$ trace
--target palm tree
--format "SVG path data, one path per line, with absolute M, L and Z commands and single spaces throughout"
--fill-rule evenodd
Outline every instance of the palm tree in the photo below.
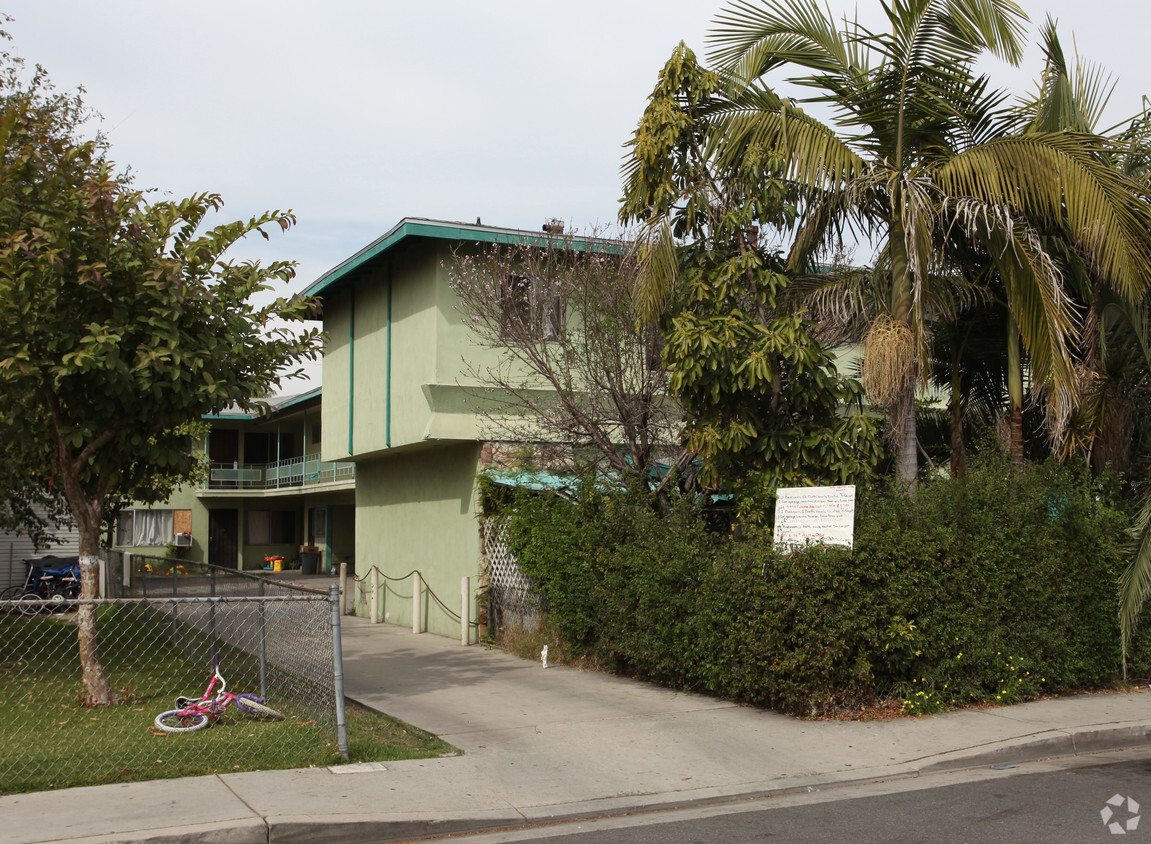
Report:
M 918 467 L 914 403 L 916 384 L 926 378 L 930 303 L 956 276 L 949 249 L 961 240 L 982 254 L 1002 279 L 1011 322 L 1008 337 L 1020 336 L 1034 382 L 1044 385 L 1056 431 L 1070 413 L 1075 382 L 1072 352 L 1081 324 L 1057 260 L 1044 248 L 1042 235 L 1057 232 L 1089 266 L 1129 300 L 1140 297 L 1151 274 L 1151 214 L 1133 183 L 1100 157 L 1101 139 L 1081 131 L 1011 133 L 1015 116 L 972 65 L 986 51 L 1015 64 L 1019 60 L 1025 15 L 1011 0 L 883 0 L 890 32 L 873 32 L 857 21 L 836 22 L 812 0 L 736 1 L 719 14 L 711 38 L 713 58 L 724 79 L 723 100 L 711 109 L 708 144 L 719 160 L 733 163 L 768 149 L 784 161 L 786 179 L 799 193 L 802 217 L 790 258 L 792 268 L 802 267 L 846 227 L 881 241 L 890 277 L 888 312 L 868 333 L 867 356 L 874 360 L 887 348 L 886 398 L 897 444 L 899 477 L 913 483 Z M 783 68 L 802 71 L 789 81 L 814 92 L 801 101 L 831 107 L 835 123 L 822 122 L 772 91 L 764 76 Z

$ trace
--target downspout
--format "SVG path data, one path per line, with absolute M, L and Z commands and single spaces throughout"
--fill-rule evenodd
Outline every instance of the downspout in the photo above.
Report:
M 385 447 L 391 447 L 391 406 L 392 390 L 391 385 L 392 369 L 392 264 L 389 261 L 388 269 L 386 336 L 386 346 L 387 358 L 385 404 Z
M 355 289 L 353 285 L 350 289 L 349 332 L 349 377 L 348 442 L 347 450 L 350 458 L 353 454 L 354 400 L 354 372 L 355 310 Z

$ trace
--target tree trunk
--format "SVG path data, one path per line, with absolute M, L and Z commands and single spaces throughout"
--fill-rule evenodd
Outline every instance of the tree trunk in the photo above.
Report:
M 966 471 L 966 457 L 962 418 L 958 398 L 953 398 L 950 407 L 950 473 L 952 478 L 962 477 Z
M 78 643 L 83 682 L 87 692 L 87 704 L 92 707 L 113 705 L 118 702 L 118 698 L 98 657 L 97 640 L 97 605 L 81 603 L 77 612 Z M 86 599 L 99 598 L 99 526 L 89 519 L 87 524 L 80 523 L 80 538 L 81 598 Z
M 1009 410 L 1007 418 L 1008 432 L 1008 448 L 1011 465 L 1015 470 L 1022 470 L 1025 464 L 1024 455 L 1024 443 L 1022 417 L 1023 393 L 1023 381 L 1021 343 L 1019 332 L 1013 317 L 1009 313 L 1007 325 L 1007 383 L 1009 399 Z
M 901 406 L 893 409 L 892 416 L 902 422 L 902 434 L 898 442 L 897 467 L 899 479 L 911 487 L 915 486 L 917 480 L 918 460 L 918 449 L 915 413 L 915 383 L 913 378 L 896 402 Z
M 952 478 L 962 477 L 966 471 L 966 456 L 961 402 L 962 392 L 962 380 L 961 349 L 957 331 L 952 341 L 950 397 L 948 406 L 950 418 L 950 473 Z
M 911 360 L 907 361 L 908 371 L 906 386 L 892 404 L 888 422 L 900 424 L 902 432 L 897 442 L 897 470 L 899 479 L 912 488 L 916 485 L 918 464 L 918 449 L 915 413 L 915 393 L 918 374 L 916 354 L 913 350 Z M 892 220 L 890 242 L 892 281 L 891 318 L 907 325 L 915 339 L 912 309 L 912 281 L 903 225 L 897 217 Z

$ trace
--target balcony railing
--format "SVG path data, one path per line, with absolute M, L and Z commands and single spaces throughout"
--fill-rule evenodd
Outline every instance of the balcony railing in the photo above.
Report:
M 336 481 L 353 480 L 355 475 L 355 464 L 351 462 L 324 462 L 314 455 L 261 464 L 239 463 L 211 465 L 208 489 L 233 489 L 266 490 L 308 486 Z

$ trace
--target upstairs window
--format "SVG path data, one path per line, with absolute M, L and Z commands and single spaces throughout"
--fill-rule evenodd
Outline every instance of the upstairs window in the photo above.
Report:
M 562 298 L 551 286 L 542 280 L 520 275 L 509 275 L 501 287 L 501 322 L 502 332 L 505 337 L 530 338 L 542 340 L 557 340 L 562 332 L 564 310 Z

